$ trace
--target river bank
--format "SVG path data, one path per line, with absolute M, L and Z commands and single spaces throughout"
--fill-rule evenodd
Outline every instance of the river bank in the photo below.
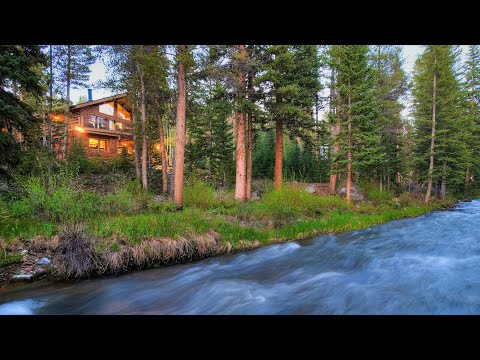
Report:
M 334 234 L 326 234 L 303 240 L 265 246 L 249 251 L 212 257 L 207 259 L 142 271 L 134 271 L 117 276 L 102 276 L 84 281 L 41 281 L 4 292 L 0 295 L 0 314 L 217 314 L 480 314 L 480 295 L 477 290 L 479 277 L 480 229 L 477 225 L 480 214 L 480 200 L 462 202 L 447 211 L 436 211 L 413 218 L 396 220 L 368 228 Z
M 224 199 L 208 201 L 209 195 L 197 189 L 198 198 L 182 211 L 177 211 L 166 203 L 149 212 L 108 217 L 104 219 L 91 219 L 80 224 L 58 226 L 58 232 L 53 235 L 39 233 L 10 240 L 5 248 L 13 262 L 0 269 L 0 286 L 4 288 L 12 286 L 13 275 L 20 275 L 18 280 L 34 281 L 42 278 L 56 279 L 93 277 L 186 262 L 216 255 L 254 249 L 267 244 L 293 241 L 327 233 L 337 233 L 360 229 L 387 222 L 391 220 L 418 216 L 434 210 L 450 207 L 457 201 L 451 197 L 442 201 L 435 199 L 429 206 L 423 205 L 421 197 L 405 194 L 398 198 L 380 198 L 357 202 L 351 206 L 347 205 L 344 199 L 334 196 L 317 197 L 301 190 L 287 187 L 281 192 L 271 192 L 259 201 L 246 204 L 237 204 Z

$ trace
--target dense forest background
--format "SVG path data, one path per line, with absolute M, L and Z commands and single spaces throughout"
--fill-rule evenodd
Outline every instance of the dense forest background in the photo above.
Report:
M 459 195 L 473 194 L 478 188 L 477 175 L 480 171 L 479 150 L 480 53 L 477 45 L 469 45 L 465 63 L 461 64 L 459 45 L 426 45 L 411 74 L 406 73 L 400 45 L 227 45 L 209 46 L 179 45 L 175 46 L 153 45 L 92 46 L 82 45 L 2 45 L 0 49 L 0 175 L 4 188 L 30 177 L 45 177 L 69 169 L 78 173 L 107 174 L 119 170 L 139 179 L 143 187 L 154 193 L 171 193 L 180 208 L 183 182 L 193 178 L 207 182 L 215 188 L 235 189 L 235 198 L 242 201 L 251 199 L 252 179 L 272 179 L 278 190 L 284 181 L 328 183 L 331 195 L 346 186 L 348 201 L 352 185 L 372 184 L 382 190 L 420 193 L 428 204 L 432 195 L 442 198 L 448 193 Z M 135 136 L 135 155 L 121 154 L 106 165 L 102 159 L 88 159 L 81 145 L 69 143 L 65 124 L 53 123 L 49 114 L 55 111 L 65 112 L 68 123 L 69 108 L 73 103 L 70 90 L 88 88 L 89 67 L 96 59 L 103 59 L 108 72 L 107 80 L 101 85 L 116 93 L 126 93 L 134 109 L 132 131 Z M 175 156 L 173 172 L 156 170 L 164 161 L 166 145 L 172 133 L 184 135 L 175 137 Z M 403 116 L 406 103 L 412 104 L 411 119 Z

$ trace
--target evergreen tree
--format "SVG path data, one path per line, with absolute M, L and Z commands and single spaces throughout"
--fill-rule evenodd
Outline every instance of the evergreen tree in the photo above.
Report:
M 70 91 L 73 88 L 77 88 L 86 87 L 88 83 L 90 70 L 89 66 L 95 62 L 95 57 L 92 51 L 92 46 L 86 45 L 59 45 L 54 47 L 54 63 L 56 83 L 59 91 L 65 98 L 65 116 L 64 151 L 64 158 L 67 154 L 68 142 L 69 114 L 71 104 Z
M 276 189 L 280 189 L 282 181 L 283 135 L 285 126 L 294 136 L 303 136 L 306 130 L 311 129 L 314 125 L 312 110 L 320 87 L 318 79 L 319 60 L 315 46 L 306 45 L 306 46 L 276 45 L 265 47 L 265 60 L 261 67 L 262 73 L 257 80 L 265 89 L 265 105 L 275 123 L 276 135 L 274 178 Z
M 424 200 L 428 204 L 432 188 L 434 183 L 438 195 L 442 197 L 446 194 L 448 182 L 455 191 L 461 191 L 461 187 L 465 182 L 465 171 L 467 167 L 469 154 L 465 134 L 468 129 L 466 109 L 463 104 L 458 71 L 459 52 L 458 47 L 447 45 L 429 45 L 417 61 L 415 66 L 413 95 L 414 101 L 415 135 L 415 158 L 417 174 L 420 181 L 427 181 L 427 192 Z
M 32 107 L 28 105 L 17 96 L 12 88 L 16 88 L 37 97 L 41 96 L 43 91 L 41 84 L 41 73 L 38 71 L 39 67 L 46 65 L 46 58 L 38 45 L 2 45 L 0 48 L 0 175 L 7 175 L 10 169 L 17 164 L 21 150 L 17 143 L 15 136 L 16 132 L 26 133 L 40 123 L 41 119 L 35 116 Z
M 477 45 L 470 45 L 468 51 L 463 71 L 464 79 L 464 98 L 467 114 L 466 122 L 470 130 L 466 132 L 467 137 L 466 140 L 470 155 L 468 160 L 465 178 L 465 185 L 468 190 L 471 184 L 471 181 L 475 179 L 475 174 L 480 173 L 480 142 L 477 140 L 480 139 L 480 52 L 480 47 Z
M 394 181 L 399 182 L 400 178 L 401 162 L 402 159 L 400 155 L 402 144 L 401 140 L 403 125 L 402 115 L 401 112 L 404 107 L 400 101 L 401 97 L 405 94 L 407 88 L 406 75 L 403 69 L 403 60 L 401 56 L 401 47 L 397 45 L 376 45 L 371 48 L 371 63 L 375 71 L 375 85 L 378 97 L 380 111 L 378 120 L 381 128 L 381 143 L 385 151 L 385 162 L 383 167 L 378 175 L 381 190 L 386 179 L 387 186 Z
M 385 163 L 385 149 L 380 142 L 381 136 L 381 127 L 378 120 L 380 112 L 378 98 L 374 88 L 374 78 L 373 70 L 368 62 L 368 45 L 341 45 L 333 48 L 333 57 L 337 60 L 335 64 L 337 76 L 336 83 L 337 99 L 336 103 L 337 113 L 340 125 L 340 131 L 337 138 L 343 160 L 339 159 L 338 164 L 347 166 L 347 201 L 350 202 L 350 193 L 353 171 L 357 178 L 361 177 L 367 179 L 372 178 L 381 168 Z

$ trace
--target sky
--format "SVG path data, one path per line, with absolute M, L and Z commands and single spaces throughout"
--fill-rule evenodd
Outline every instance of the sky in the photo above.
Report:
M 405 63 L 404 68 L 408 74 L 412 73 L 415 61 L 419 55 L 423 52 L 422 45 L 403 45 L 403 56 L 405 59 Z M 97 60 L 94 64 L 90 66 L 91 71 L 90 78 L 90 83 L 94 83 L 100 80 L 105 80 L 106 73 L 105 68 L 101 60 Z M 112 95 L 111 90 L 97 88 L 93 88 L 93 99 L 95 100 Z M 87 89 L 71 89 L 71 98 L 75 105 L 78 101 L 80 96 L 87 96 Z M 463 62 L 468 47 L 467 45 L 462 45 L 462 60 Z M 403 113 L 405 117 L 409 115 L 408 101 L 406 107 Z

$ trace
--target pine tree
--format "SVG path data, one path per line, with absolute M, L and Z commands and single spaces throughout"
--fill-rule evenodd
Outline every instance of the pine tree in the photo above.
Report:
M 448 182 L 454 191 L 460 191 L 460 187 L 465 181 L 465 170 L 468 165 L 469 154 L 464 132 L 468 131 L 466 109 L 463 103 L 457 67 L 459 60 L 459 54 L 458 47 L 447 45 L 429 45 L 417 61 L 415 66 L 413 95 L 414 101 L 415 136 L 415 159 L 418 177 L 420 181 L 427 181 L 427 191 L 425 197 L 425 203 L 429 203 L 432 189 L 434 184 L 438 194 L 444 198 Z
M 95 61 L 95 57 L 92 51 L 92 47 L 88 45 L 59 45 L 54 47 L 54 66 L 56 73 L 56 84 L 60 93 L 65 96 L 65 128 L 63 149 L 63 157 L 67 155 L 68 141 L 69 115 L 71 102 L 70 97 L 70 89 L 77 88 L 86 87 L 89 79 L 90 67 Z
M 477 45 L 470 45 L 468 51 L 463 71 L 464 79 L 464 99 L 467 113 L 467 117 L 466 121 L 469 129 L 466 134 L 467 136 L 466 140 L 470 153 L 465 176 L 465 185 L 468 190 L 470 188 L 471 182 L 480 171 L 480 142 L 477 140 L 480 139 L 480 52 L 480 47 Z
M 38 68 L 47 64 L 47 59 L 41 51 L 40 47 L 36 45 L 2 45 L 0 48 L 0 175 L 7 175 L 10 169 L 17 164 L 20 154 L 20 149 L 15 138 L 14 134 L 18 131 L 25 133 L 40 123 L 41 119 L 34 115 L 32 107 L 28 105 L 12 92 L 6 90 L 14 85 L 22 91 L 27 92 L 38 97 L 42 95 L 41 76 Z
M 385 151 L 385 165 L 377 175 L 380 183 L 380 189 L 383 189 L 383 181 L 386 180 L 387 185 L 394 181 L 398 182 L 400 178 L 401 162 L 401 158 L 400 153 L 402 144 L 401 139 L 403 124 L 402 116 L 401 112 L 404 107 L 399 99 L 405 94 L 407 86 L 406 79 L 406 75 L 403 69 L 403 60 L 401 57 L 401 47 L 397 45 L 376 45 L 371 48 L 371 62 L 375 75 L 375 85 L 377 92 L 379 102 L 380 112 L 378 120 L 381 128 L 381 143 Z
M 314 124 L 312 111 L 315 103 L 316 95 L 320 87 L 318 77 L 319 61 L 315 46 L 306 45 L 306 46 L 276 45 L 265 48 L 265 60 L 261 67 L 262 72 L 257 81 L 267 87 L 265 105 L 275 123 L 276 135 L 274 178 L 276 190 L 281 189 L 282 181 L 283 135 L 285 126 L 293 136 L 303 136 L 306 130 L 313 128 Z
M 347 202 L 350 202 L 352 175 L 355 171 L 357 178 L 361 177 L 367 179 L 373 177 L 385 163 L 385 150 L 380 141 L 381 135 L 381 128 L 378 120 L 379 114 L 379 106 L 377 94 L 374 90 L 374 83 L 373 70 L 368 62 L 368 45 L 341 45 L 333 48 L 333 57 L 337 60 L 335 64 L 337 76 L 336 83 L 337 98 L 336 109 L 340 125 L 340 132 L 337 139 L 343 159 L 337 162 L 341 165 L 347 165 Z

